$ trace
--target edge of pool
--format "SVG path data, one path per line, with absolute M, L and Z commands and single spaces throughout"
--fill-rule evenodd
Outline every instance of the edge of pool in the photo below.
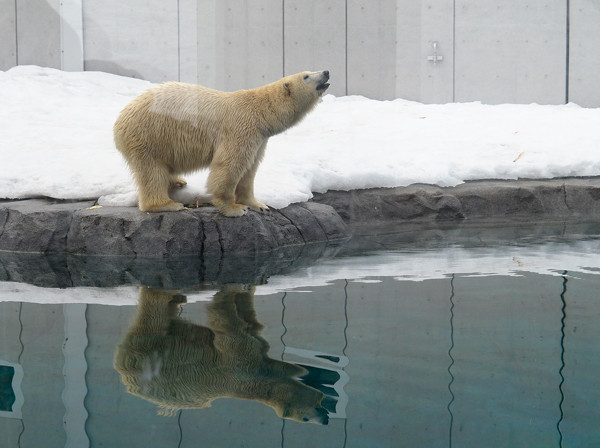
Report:
M 448 226 L 494 221 L 537 221 L 577 220 L 594 221 L 600 219 L 600 177 L 572 177 L 538 180 L 493 180 L 471 181 L 452 187 L 418 184 L 402 187 L 316 193 L 311 201 L 293 205 L 265 214 L 251 212 L 240 218 L 225 218 L 212 207 L 202 207 L 175 213 L 144 213 L 133 207 L 96 207 L 94 201 L 62 201 L 46 198 L 0 201 L 0 251 L 19 253 L 63 253 L 75 255 L 129 256 L 159 258 L 193 255 L 208 259 L 225 255 L 266 253 L 285 248 L 317 244 L 336 245 L 349 239 L 353 233 L 368 233 L 368 228 L 411 226 Z

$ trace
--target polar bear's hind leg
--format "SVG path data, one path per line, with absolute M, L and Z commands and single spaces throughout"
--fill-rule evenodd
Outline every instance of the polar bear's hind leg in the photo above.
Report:
M 173 201 L 168 194 L 169 189 L 172 184 L 172 176 L 169 175 L 167 168 L 159 164 L 156 165 L 148 164 L 149 166 L 134 171 L 136 182 L 138 186 L 139 207 L 141 211 L 150 212 L 178 211 L 184 209 L 183 204 Z

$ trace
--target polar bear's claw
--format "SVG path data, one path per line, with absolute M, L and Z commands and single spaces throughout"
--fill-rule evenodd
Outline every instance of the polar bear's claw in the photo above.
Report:
M 252 204 L 249 204 L 249 208 L 254 211 L 261 213 L 265 213 L 270 211 L 269 207 L 263 203 L 258 201 Z

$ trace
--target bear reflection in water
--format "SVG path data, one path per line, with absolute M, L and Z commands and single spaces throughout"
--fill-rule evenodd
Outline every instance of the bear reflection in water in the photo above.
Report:
M 115 369 L 119 372 L 128 392 L 157 404 L 161 414 L 172 415 L 176 410 L 209 407 L 214 399 L 226 397 L 259 401 L 273 408 L 280 417 L 297 421 L 327 424 L 329 420 L 327 407 L 335 409 L 335 401 L 318 390 L 297 379 L 309 373 L 304 368 L 294 364 L 272 359 L 267 356 L 269 345 L 260 335 L 263 326 L 257 321 L 253 303 L 254 287 L 239 285 L 226 285 L 219 290 L 208 307 L 208 326 L 204 327 L 178 317 L 180 305 L 186 301 L 185 295 L 145 287 L 141 288 L 137 316 L 117 349 L 115 359 Z

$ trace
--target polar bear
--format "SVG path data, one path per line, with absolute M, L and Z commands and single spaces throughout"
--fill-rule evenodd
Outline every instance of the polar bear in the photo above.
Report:
M 177 176 L 206 167 L 210 168 L 207 186 L 214 205 L 226 216 L 234 217 L 246 215 L 248 208 L 264 213 L 269 208 L 254 197 L 254 180 L 257 169 L 263 157 L 268 138 L 284 131 L 299 122 L 317 103 L 328 87 L 329 71 L 301 72 L 255 89 L 223 92 L 196 85 L 174 82 L 164 83 L 148 90 L 136 98 L 123 109 L 114 125 L 114 138 L 117 149 L 121 152 L 134 176 L 138 188 L 139 208 L 143 211 L 154 212 L 182 210 L 185 206 L 169 198 L 169 190 L 183 187 L 187 181 Z
M 137 316 L 116 351 L 114 365 L 130 393 L 157 404 L 163 414 L 170 415 L 180 409 L 207 408 L 217 398 L 232 398 L 259 401 L 273 408 L 279 417 L 302 422 L 328 425 L 330 407 L 335 408 L 335 399 L 297 379 L 309 373 L 304 367 L 268 357 L 269 344 L 260 334 L 263 327 L 258 321 L 254 307 L 254 286 L 230 284 L 221 287 L 207 309 L 208 326 L 200 326 L 179 317 L 180 307 L 187 299 L 176 292 L 141 287 Z

